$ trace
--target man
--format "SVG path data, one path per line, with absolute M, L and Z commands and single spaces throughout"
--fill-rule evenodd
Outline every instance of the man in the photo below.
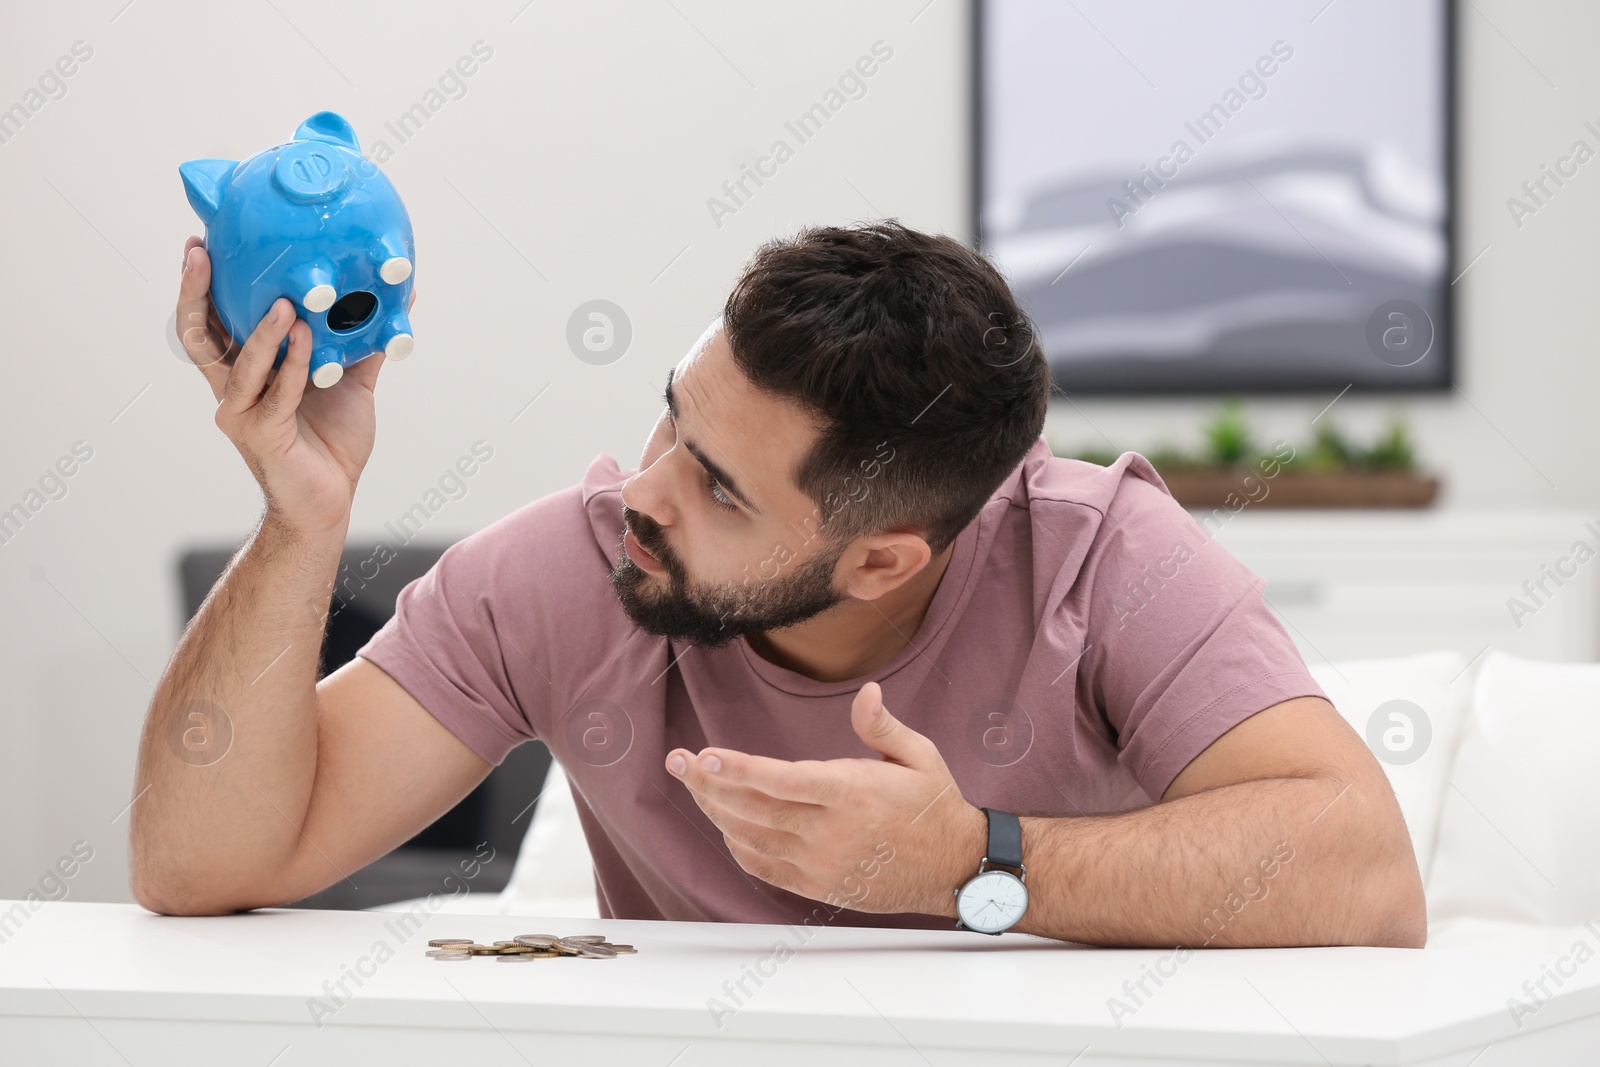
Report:
M 377 355 L 360 362 L 332 390 L 305 391 L 308 331 L 282 299 L 228 366 L 220 337 L 190 335 L 190 350 L 220 400 L 216 420 L 245 457 L 268 501 L 261 523 L 183 637 L 152 704 L 143 740 L 132 829 L 134 895 L 156 912 L 212 914 L 295 901 L 386 853 L 448 810 L 520 741 L 541 738 L 566 770 L 591 849 L 602 914 L 613 917 L 1009 930 L 1098 945 L 1423 945 L 1426 929 L 1418 865 L 1382 769 L 1330 704 L 1260 594 L 1261 581 L 1207 537 L 1135 452 L 1105 467 L 1053 457 L 1041 435 L 1051 384 L 1044 356 L 1003 278 L 973 250 L 890 222 L 810 229 L 758 249 L 713 324 L 666 377 L 665 404 L 634 471 L 600 454 L 577 485 L 538 499 L 461 542 L 400 595 L 395 615 L 351 663 L 316 682 L 322 618 L 344 540 L 355 484 L 371 450 Z M 226 710 L 236 738 L 227 758 L 200 769 L 175 760 L 163 739 L 197 701 Z M 203 300 L 210 268 L 191 237 L 180 300 Z M 267 374 L 282 337 L 291 342 L 281 371 Z

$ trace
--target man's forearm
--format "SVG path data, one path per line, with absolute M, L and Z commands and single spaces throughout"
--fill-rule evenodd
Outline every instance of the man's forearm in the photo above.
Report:
M 1021 817 L 1029 908 L 1014 930 L 1089 944 L 1155 947 L 1223 947 L 1360 944 L 1420 947 L 1425 937 L 1425 913 L 1415 859 L 1391 797 L 1377 795 L 1374 787 L 1320 777 L 1267 779 L 1225 786 L 1119 815 L 1073 817 Z
M 152 699 L 142 735 L 131 820 L 131 876 L 135 897 L 158 910 L 226 911 L 245 886 L 258 893 L 263 877 L 282 868 L 296 851 L 315 776 L 317 756 L 316 675 L 330 600 L 344 539 L 344 528 L 313 538 L 294 534 L 268 514 L 232 561 L 184 633 Z

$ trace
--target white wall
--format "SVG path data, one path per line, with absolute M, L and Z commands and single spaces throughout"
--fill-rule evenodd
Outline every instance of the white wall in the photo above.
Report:
M 309 113 L 328 107 L 348 116 L 365 146 L 384 138 L 396 152 L 386 169 L 404 196 L 418 236 L 416 355 L 382 371 L 378 446 L 357 500 L 351 542 L 369 542 L 480 438 L 496 455 L 428 525 L 428 537 L 457 538 L 578 477 L 598 450 L 632 463 L 656 414 L 663 375 L 718 307 L 745 256 L 763 239 L 807 222 L 894 215 L 917 227 L 967 235 L 966 6 L 951 0 L 773 5 L 701 0 L 466 5 L 328 5 L 286 0 L 237 7 L 111 0 L 93 8 L 35 5 L 7 15 L 0 41 L 0 108 L 9 107 L 80 39 L 94 54 L 0 151 L 0 299 L 8 353 L 0 401 L 0 508 L 9 507 L 81 439 L 94 456 L 0 553 L 0 754 L 0 896 L 20 896 L 79 838 L 97 851 L 72 884 L 74 899 L 126 899 L 126 814 L 140 720 L 181 626 L 174 560 L 185 544 L 238 541 L 259 515 L 260 497 L 241 460 L 213 424 L 209 390 L 165 341 L 184 237 L 200 231 L 177 178 L 177 163 L 203 155 L 241 158 L 287 137 Z M 1587 47 L 1600 31 L 1600 12 L 1574 0 L 1519 7 L 1487 0 L 1466 8 L 1464 245 L 1492 248 L 1463 279 L 1462 395 L 1407 401 L 1427 461 L 1446 474 L 1450 507 L 1578 506 L 1600 514 L 1591 309 L 1597 273 L 1590 239 L 1600 206 L 1600 162 L 1591 165 L 1518 233 L 1503 201 L 1600 117 Z M 777 138 L 879 39 L 895 50 L 867 85 L 737 213 L 716 226 L 705 202 Z M 1145 448 L 1164 435 L 1193 438 L 1209 402 L 1059 403 L 1047 431 L 1060 443 Z M 634 341 L 622 361 L 598 368 L 575 359 L 563 340 L 570 311 L 597 296 L 618 302 L 633 320 Z M 494 55 L 404 146 L 384 130 L 481 38 Z M 1299 436 L 1330 396 L 1249 404 L 1263 434 Z M 1390 402 L 1344 397 L 1335 409 L 1356 435 L 1375 432 Z

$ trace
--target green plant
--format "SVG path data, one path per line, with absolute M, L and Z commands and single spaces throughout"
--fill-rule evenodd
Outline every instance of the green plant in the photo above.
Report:
M 1242 404 L 1237 398 L 1228 398 L 1204 430 L 1209 452 L 1209 458 L 1214 465 L 1228 467 L 1239 465 L 1255 450 L 1243 415 Z
M 1306 449 L 1302 447 L 1293 449 L 1287 459 L 1275 452 L 1269 454 L 1265 453 L 1259 458 L 1258 465 L 1260 470 L 1281 473 L 1286 471 L 1297 472 L 1304 471 L 1308 468 Z
M 1330 419 L 1317 426 L 1306 459 L 1307 468 L 1313 472 L 1324 473 L 1341 470 L 1352 462 L 1354 454 L 1349 444 Z
M 1169 442 L 1164 442 L 1143 453 L 1149 462 L 1159 470 L 1186 469 L 1206 466 L 1204 461 Z
M 1142 453 L 1159 472 L 1256 465 L 1264 469 L 1307 471 L 1313 473 L 1330 473 L 1347 470 L 1374 470 L 1407 471 L 1415 468 L 1414 447 L 1406 424 L 1398 413 L 1392 415 L 1384 433 L 1367 449 L 1351 443 L 1330 419 L 1319 420 L 1310 443 L 1294 448 L 1290 458 L 1283 458 L 1279 447 L 1264 451 L 1254 444 L 1239 398 L 1229 397 L 1223 403 L 1204 428 L 1205 448 L 1193 453 L 1165 440 Z M 1108 466 L 1122 454 L 1115 447 L 1092 445 L 1069 452 L 1049 441 L 1053 454 Z
M 1365 465 L 1376 469 L 1391 470 L 1408 470 L 1414 467 L 1414 453 L 1407 428 L 1399 415 L 1391 416 L 1387 430 L 1361 458 Z

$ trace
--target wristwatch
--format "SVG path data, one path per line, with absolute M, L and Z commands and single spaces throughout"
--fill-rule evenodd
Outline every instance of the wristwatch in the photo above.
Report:
M 1028 895 L 1025 885 L 1025 867 L 1022 861 L 1022 833 L 1019 819 L 1012 813 L 983 808 L 987 818 L 988 838 L 986 853 L 975 875 L 954 891 L 958 910 L 956 928 L 997 935 L 1019 922 L 1027 907 Z

